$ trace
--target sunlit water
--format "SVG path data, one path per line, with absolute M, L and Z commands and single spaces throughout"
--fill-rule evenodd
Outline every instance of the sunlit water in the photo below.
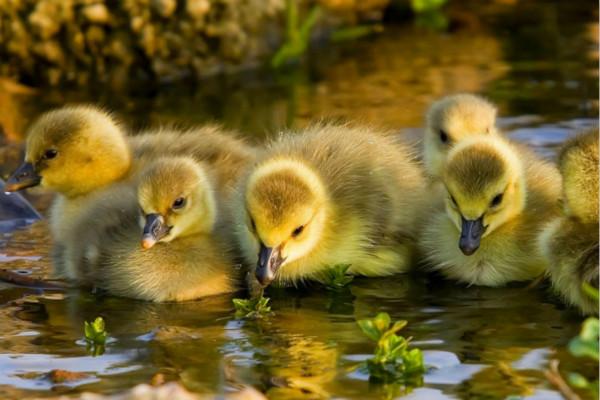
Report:
M 139 383 L 149 382 L 156 373 L 163 373 L 167 380 L 179 380 L 192 391 L 218 395 L 251 384 L 273 398 L 376 398 L 401 396 L 420 399 L 474 398 L 501 399 L 513 394 L 536 399 L 560 398 L 542 375 L 551 358 L 560 359 L 562 371 L 578 370 L 595 374 L 596 369 L 566 355 L 565 344 L 577 333 L 581 318 L 561 305 L 542 285 L 530 290 L 519 286 L 499 289 L 465 287 L 431 278 L 398 276 L 392 279 L 356 279 L 345 291 L 331 292 L 317 286 L 300 290 L 270 290 L 274 315 L 264 320 L 237 320 L 228 297 L 178 304 L 156 304 L 94 295 L 79 291 L 43 292 L 4 285 L 0 291 L 0 397 L 48 396 L 85 391 L 116 393 Z M 2 169 L 3 174 L 15 166 L 24 126 L 40 111 L 71 101 L 99 102 L 112 107 L 134 127 L 177 121 L 189 124 L 216 121 L 250 134 L 257 142 L 286 126 L 301 127 L 314 118 L 355 119 L 395 129 L 418 140 L 425 107 L 436 97 L 459 91 L 481 92 L 499 105 L 501 126 L 510 137 L 529 144 L 545 157 L 552 158 L 559 144 L 579 129 L 597 124 L 597 4 L 542 5 L 509 1 L 450 10 L 451 32 L 439 33 L 408 26 L 389 26 L 382 36 L 313 51 L 309 64 L 274 75 L 259 72 L 233 78 L 220 78 L 192 85 L 147 89 L 75 88 L 71 90 L 0 93 L 4 114 L 0 118 L 7 138 Z M 374 316 L 379 310 L 409 322 L 403 333 L 424 350 L 429 369 L 420 388 L 373 385 L 356 367 L 374 348 L 360 331 L 355 320 Z M 49 238 L 44 220 L 12 234 L 11 229 L 31 221 L 3 221 L 0 236 L 0 266 L 43 277 L 49 272 Z M 103 355 L 92 358 L 83 341 L 83 322 L 100 315 L 105 318 L 111 338 Z M 54 368 L 86 373 L 87 377 L 68 384 L 54 384 L 44 375 Z M 28 196 L 39 210 L 45 210 L 50 197 L 37 191 Z

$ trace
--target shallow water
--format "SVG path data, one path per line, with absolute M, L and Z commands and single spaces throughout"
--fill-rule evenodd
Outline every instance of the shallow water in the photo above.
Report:
M 0 397 L 50 396 L 85 391 L 116 393 L 161 373 L 169 380 L 181 380 L 189 390 L 220 395 L 245 384 L 253 385 L 273 398 L 375 398 L 401 396 L 422 399 L 472 398 L 501 399 L 513 394 L 540 399 L 559 398 L 542 375 L 550 359 L 559 358 L 563 372 L 577 369 L 596 374 L 595 366 L 582 364 L 565 353 L 565 345 L 577 332 L 582 318 L 566 309 L 541 286 L 531 289 L 516 287 L 497 289 L 460 286 L 423 277 L 396 277 L 392 279 L 358 279 L 342 292 L 330 292 L 316 286 L 301 290 L 270 290 L 274 315 L 262 321 L 235 320 L 229 297 L 178 304 L 155 304 L 93 295 L 82 291 L 55 292 L 0 286 Z M 178 121 L 188 124 L 216 121 L 248 133 L 256 142 L 286 126 L 301 127 L 313 118 L 356 119 L 398 130 L 418 140 L 424 109 L 434 98 L 457 91 L 481 92 L 499 105 L 500 125 L 511 137 L 529 144 L 551 159 L 560 143 L 577 130 L 597 123 L 598 103 L 597 4 L 581 2 L 575 4 L 501 1 L 494 3 L 455 6 L 446 11 L 452 21 L 450 32 L 434 32 L 411 26 L 387 26 L 384 33 L 376 37 L 314 50 L 309 63 L 276 75 L 258 72 L 193 84 L 159 88 L 79 88 L 57 91 L 11 89 L 0 91 L 6 147 L 1 150 L 3 175 L 16 165 L 24 128 L 30 119 L 47 108 L 75 101 L 99 102 L 113 108 L 134 127 Z M 428 370 L 422 387 L 412 389 L 375 385 L 353 368 L 372 352 L 372 344 L 360 333 L 355 319 L 373 317 L 379 310 L 409 322 L 403 333 L 414 338 L 414 344 L 424 349 Z M 49 238 L 44 220 L 14 233 L 0 233 L 0 267 L 16 269 L 38 276 L 47 276 L 49 269 Z M 83 322 L 100 315 L 105 318 L 111 339 L 103 356 L 91 357 L 82 342 Z M 87 377 L 71 384 L 56 385 L 43 375 L 54 368 L 87 373 Z M 43 212 L 50 196 L 35 190 L 27 196 Z

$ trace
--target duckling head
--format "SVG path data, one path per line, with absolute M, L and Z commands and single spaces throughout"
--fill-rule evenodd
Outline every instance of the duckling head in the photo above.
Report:
M 142 247 L 146 249 L 150 248 L 158 242 L 169 242 L 177 238 L 200 233 L 208 233 L 213 229 L 217 216 L 216 203 L 210 179 L 202 167 L 191 158 L 183 157 L 162 158 L 154 162 L 142 172 L 139 180 L 137 196 L 143 217 L 141 223 L 143 227 Z
M 280 268 L 284 268 L 288 264 L 308 255 L 319 243 L 325 229 L 326 219 L 328 211 L 328 197 L 324 186 L 320 178 L 312 168 L 299 160 L 284 158 L 278 158 L 266 162 L 258 166 L 250 176 L 245 191 L 245 204 L 247 216 L 247 229 L 257 255 L 256 277 L 261 284 L 267 285 L 274 280 Z
M 124 136 L 118 124 L 109 114 L 90 106 L 72 106 L 55 110 L 44 114 L 35 121 L 29 129 L 27 137 L 24 163 L 20 166 L 6 182 L 5 191 L 15 191 L 39 185 L 58 192 L 68 197 L 72 197 L 88 193 L 97 188 L 118 180 L 128 171 L 130 164 L 130 153 Z
M 566 214 L 575 218 L 584 223 L 598 223 L 598 192 L 599 136 L 598 129 L 594 129 L 576 136 L 564 144 L 559 156 L 559 166 L 563 179 L 563 188 Z
M 460 250 L 466 255 L 473 255 L 480 246 L 480 241 L 492 232 L 521 212 L 525 206 L 526 194 L 524 173 L 519 158 L 506 142 L 499 137 L 475 136 L 463 141 L 454 147 L 449 154 L 443 175 L 443 179 L 448 195 L 445 201 L 447 214 L 461 233 L 459 243 Z
M 424 160 L 428 173 L 435 177 L 440 177 L 444 162 L 451 147 L 464 138 L 475 135 L 490 134 L 496 134 L 496 108 L 488 101 L 478 96 L 470 94 L 458 94 L 445 97 L 433 104 L 427 112 L 426 121 L 426 127 L 424 139 Z

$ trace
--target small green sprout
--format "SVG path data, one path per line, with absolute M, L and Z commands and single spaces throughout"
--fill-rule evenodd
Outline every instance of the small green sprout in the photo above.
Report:
M 258 318 L 270 313 L 271 312 L 271 308 L 268 304 L 271 299 L 261 296 L 256 298 L 246 299 L 233 299 L 233 303 L 235 307 L 236 311 L 235 315 L 239 318 Z
M 334 290 L 338 290 L 342 289 L 352 282 L 355 277 L 346 273 L 350 267 L 350 264 L 338 264 L 329 269 L 325 272 L 323 281 L 327 289 Z
M 419 382 L 421 377 L 425 370 L 422 352 L 417 348 L 408 350 L 408 345 L 410 340 L 395 334 L 407 325 L 407 321 L 397 321 L 392 326 L 390 316 L 386 313 L 379 313 L 375 318 L 369 319 L 359 320 L 358 325 L 367 337 L 376 342 L 376 346 L 373 357 L 367 360 L 366 365 L 366 369 L 372 379 L 378 381 L 386 383 L 399 381 L 412 383 Z
M 600 357 L 599 355 L 600 323 L 597 317 L 589 317 L 584 321 L 579 335 L 569 342 L 568 349 L 572 356 L 586 358 L 593 360 L 597 363 Z M 578 373 L 569 373 L 568 380 L 571 385 L 577 388 L 585 390 L 591 394 L 594 398 L 598 398 L 600 393 L 599 380 L 590 381 L 582 375 Z M 588 284 L 584 283 L 583 287 L 583 291 L 589 295 L 593 299 L 598 300 L 598 290 Z
M 87 348 L 92 354 L 94 356 L 100 355 L 104 353 L 104 346 L 106 342 L 107 337 L 107 333 L 105 329 L 105 323 L 102 317 L 97 317 L 92 323 L 84 321 L 84 328 L 85 340 L 87 344 Z

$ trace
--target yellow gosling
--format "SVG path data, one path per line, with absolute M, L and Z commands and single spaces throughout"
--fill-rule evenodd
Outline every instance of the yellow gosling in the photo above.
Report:
M 160 156 L 170 156 L 188 155 L 216 170 L 216 190 L 222 193 L 230 193 L 236 181 L 246 165 L 253 160 L 253 149 L 239 139 L 215 126 L 205 126 L 183 131 L 161 129 L 128 137 L 117 120 L 108 113 L 91 106 L 69 106 L 43 114 L 30 128 L 27 136 L 25 161 L 6 183 L 5 191 L 14 191 L 38 185 L 58 193 L 50 211 L 50 226 L 54 244 L 56 274 L 70 279 L 77 266 L 65 265 L 65 247 L 70 245 L 66 238 L 71 236 L 80 216 L 91 202 L 113 184 L 120 182 L 131 182 L 145 165 Z
M 350 264 L 349 273 L 367 276 L 384 276 L 409 270 L 412 265 L 416 236 L 427 201 L 424 176 L 409 149 L 390 136 L 365 127 L 315 125 L 298 134 L 287 133 L 268 146 L 265 153 L 240 185 L 239 195 L 233 205 L 236 231 L 243 256 L 260 282 L 265 285 L 273 281 L 280 285 L 294 284 L 303 280 L 320 280 L 324 270 L 336 264 Z
M 496 122 L 497 109 L 490 102 L 481 97 L 471 94 L 457 94 L 445 97 L 435 102 L 429 109 L 426 116 L 426 126 L 423 143 L 423 152 L 426 171 L 432 178 L 437 179 L 441 177 L 445 160 L 450 149 L 457 143 L 463 139 L 475 135 L 497 135 Z
M 223 234 L 222 219 L 215 195 L 213 180 L 206 172 L 206 168 L 188 157 L 160 158 L 141 173 L 137 193 L 128 185 L 114 186 L 88 207 L 76 233 L 78 240 L 71 248 L 82 254 L 84 260 L 78 270 L 78 281 L 104 289 L 114 295 L 158 302 L 169 301 L 182 301 L 236 291 L 238 281 L 230 248 L 230 240 Z
M 538 158 L 529 150 L 513 144 L 498 136 L 475 136 L 459 142 L 449 153 L 442 180 L 446 188 L 445 209 L 433 213 L 425 228 L 421 239 L 422 249 L 433 269 L 438 271 L 447 278 L 470 284 L 489 286 L 501 286 L 509 282 L 531 280 L 544 272 L 547 262 L 537 250 L 535 240 L 544 222 L 559 212 L 560 176 L 554 167 Z
M 548 223 L 539 238 L 540 249 L 549 262 L 548 272 L 554 291 L 560 295 L 567 304 L 577 307 L 584 314 L 598 314 L 598 304 L 582 291 L 582 285 L 586 283 L 598 289 L 599 267 L 598 178 L 599 149 L 598 128 L 575 136 L 564 145 L 559 155 L 559 168 L 563 178 L 563 215 Z

